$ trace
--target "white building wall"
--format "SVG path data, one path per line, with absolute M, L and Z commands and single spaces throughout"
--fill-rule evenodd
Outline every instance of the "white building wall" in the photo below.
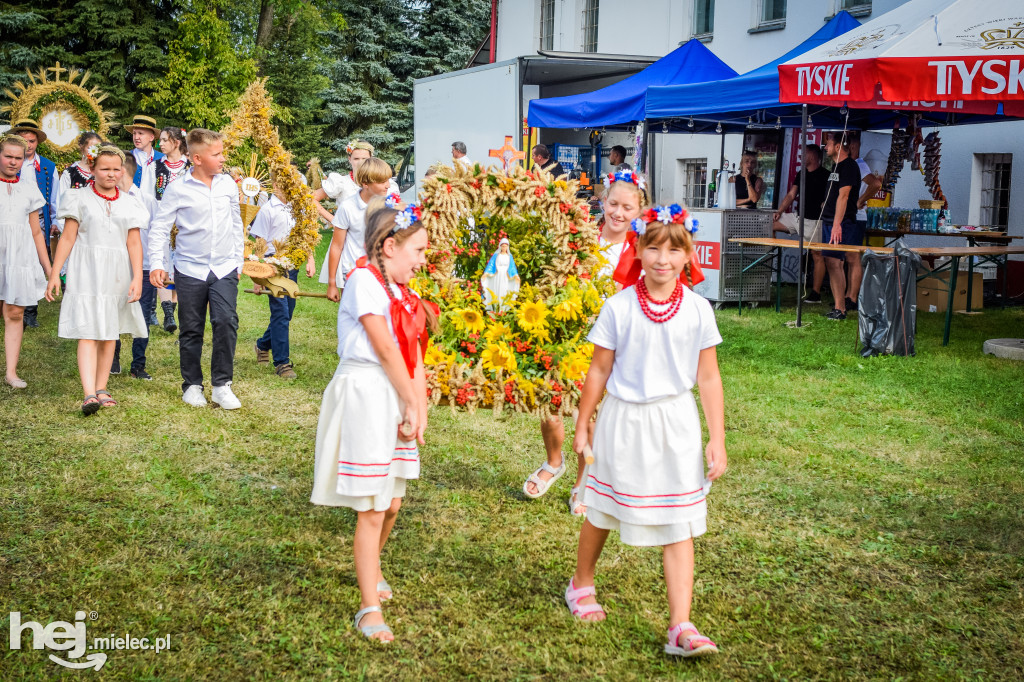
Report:
M 706 43 L 717 56 L 742 74 L 786 53 L 823 26 L 840 5 L 840 0 L 789 0 L 783 29 L 756 31 L 761 0 L 715 0 L 714 33 Z M 1011 217 L 1024 215 L 1024 121 L 941 129 L 943 159 L 940 181 L 950 204 L 953 223 L 968 223 L 972 195 L 978 192 L 979 176 L 972 172 L 975 153 L 1012 153 Z M 663 56 L 693 37 L 693 0 L 600 0 L 598 53 Z M 657 135 L 656 156 L 658 169 L 656 196 L 665 202 L 681 194 L 680 159 L 707 158 L 709 171 L 718 167 L 722 140 L 717 135 Z M 536 54 L 539 43 L 540 0 L 499 0 L 498 59 Z M 579 51 L 582 43 L 582 0 L 556 0 L 554 50 Z M 909 170 L 908 163 L 895 190 L 896 205 L 911 207 L 928 194 L 920 174 Z M 857 16 L 862 23 L 900 6 L 905 0 L 873 0 L 870 13 Z M 726 138 L 725 154 L 730 163 L 738 162 L 742 137 L 732 134 Z M 564 140 L 555 139 L 551 132 L 545 135 L 544 142 L 576 142 L 583 132 L 566 131 Z M 1024 236 L 1024 224 L 1011 218 L 1011 233 Z

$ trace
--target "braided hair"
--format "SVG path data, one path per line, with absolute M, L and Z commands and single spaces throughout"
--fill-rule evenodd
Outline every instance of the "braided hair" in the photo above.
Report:
M 364 247 L 369 263 L 377 267 L 390 294 L 391 281 L 386 270 L 384 260 L 384 244 L 389 238 L 394 239 L 397 247 L 426 227 L 419 221 L 413 222 L 408 228 L 396 230 L 395 217 L 400 211 L 386 207 L 384 197 L 376 197 L 368 203 L 365 215 L 366 233 Z M 437 318 L 429 306 L 423 306 L 426 316 L 428 327 L 432 332 L 437 331 L 439 327 Z

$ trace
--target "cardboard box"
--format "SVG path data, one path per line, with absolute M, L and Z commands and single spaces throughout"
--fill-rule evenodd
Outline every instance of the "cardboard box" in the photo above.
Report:
M 938 274 L 936 277 L 931 277 L 921 280 L 917 284 L 917 310 L 921 312 L 929 312 L 946 313 L 948 301 L 948 294 L 949 271 Z M 966 310 L 967 300 L 968 277 L 966 272 L 959 272 L 957 278 L 957 289 L 954 295 L 953 311 Z M 975 271 L 972 289 L 972 301 L 971 310 L 981 310 L 983 306 L 983 274 Z

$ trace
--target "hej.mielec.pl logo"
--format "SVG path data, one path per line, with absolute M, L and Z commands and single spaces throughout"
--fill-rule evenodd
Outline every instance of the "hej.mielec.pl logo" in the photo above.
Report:
M 170 648 L 170 634 L 152 639 L 132 637 L 126 633 L 122 636 L 112 634 L 108 636 L 94 638 L 90 643 L 86 630 L 86 619 L 97 620 L 97 612 L 76 611 L 74 622 L 54 621 L 46 625 L 33 621 L 23 621 L 21 611 L 10 612 L 9 627 L 9 649 L 19 650 L 29 643 L 27 638 L 31 636 L 31 648 L 65 652 L 66 659 L 50 653 L 49 659 L 59 665 L 74 669 L 94 668 L 98 672 L 108 660 L 104 650 L 154 650 L 157 654 Z M 82 658 L 89 650 L 93 652 Z

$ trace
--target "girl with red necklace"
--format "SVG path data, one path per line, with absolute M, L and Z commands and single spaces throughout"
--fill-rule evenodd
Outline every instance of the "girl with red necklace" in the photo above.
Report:
M 339 365 L 323 396 L 317 431 L 313 504 L 349 507 L 358 513 L 353 543 L 356 575 L 362 601 L 353 623 L 364 636 L 386 642 L 395 638 L 384 620 L 380 604 L 394 593 L 382 574 L 380 555 L 395 522 L 408 480 L 420 477 L 418 444 L 422 444 L 427 418 L 426 384 L 422 361 L 427 342 L 427 326 L 435 327 L 437 311 L 408 288 L 409 281 L 426 263 L 427 233 L 419 218 L 420 207 L 412 205 L 400 210 L 382 207 L 384 199 L 376 199 L 367 208 L 366 252 L 349 276 L 340 301 L 338 319 Z
M 155 162 L 156 168 L 155 175 L 156 179 L 155 196 L 157 201 L 161 200 L 168 186 L 173 182 L 183 177 L 193 165 L 186 155 L 187 149 L 185 131 L 175 127 L 166 127 L 161 130 L 159 138 L 159 145 L 164 157 Z M 163 329 L 171 334 L 176 330 L 175 311 L 177 303 L 177 295 L 173 281 L 169 280 L 165 287 L 157 289 L 157 297 L 164 315 Z M 169 239 L 163 247 L 165 255 L 164 263 L 174 263 Z M 147 323 L 151 325 L 158 325 L 155 309 Z M 173 267 L 168 273 L 173 277 Z M 155 214 L 155 208 L 150 206 L 151 211 Z
M 124 153 L 113 145 L 100 145 L 90 152 L 93 162 L 93 182 L 85 187 L 70 190 L 61 197 L 58 217 L 64 219 L 64 232 L 56 252 L 46 292 L 47 301 L 54 301 L 59 291 L 59 270 L 67 262 L 67 291 L 61 307 L 58 336 L 78 340 L 78 366 L 84 394 L 81 411 L 88 416 L 103 408 L 117 405 L 107 388 L 116 342 L 122 333 L 144 338 L 148 333 L 141 306 L 143 256 L 140 229 L 148 223 L 149 214 L 139 199 L 119 190 L 117 183 L 123 171 Z
M 44 295 L 46 280 L 50 274 L 50 263 L 40 225 L 39 209 L 45 205 L 46 201 L 35 184 L 18 181 L 28 144 L 19 135 L 0 136 L 0 303 L 4 324 L 4 348 L 6 364 L 5 383 L 16 389 L 26 388 L 27 383 L 18 376 L 17 369 L 23 337 L 23 323 L 25 307 L 36 305 Z
M 706 498 L 711 482 L 726 470 L 723 392 L 715 348 L 721 341 L 711 304 L 681 281 L 693 254 L 692 221 L 680 205 L 652 208 L 633 223 L 642 276 L 632 285 L 608 299 L 587 339 L 596 346 L 581 396 L 573 450 L 581 455 L 587 447 L 587 426 L 607 388 L 593 435 L 593 463 L 584 482 L 587 516 L 580 533 L 576 570 L 564 595 L 572 615 L 587 621 L 603 620 L 606 614 L 596 600 L 595 568 L 610 530 L 618 530 L 623 543 L 635 546 L 661 546 L 669 607 L 668 654 L 686 657 L 717 652 L 717 647 L 690 622 L 694 572 L 693 539 L 706 531 Z M 692 389 L 697 384 L 710 436 L 706 448 L 702 448 L 702 430 Z M 705 478 L 702 456 L 707 460 L 708 472 Z

